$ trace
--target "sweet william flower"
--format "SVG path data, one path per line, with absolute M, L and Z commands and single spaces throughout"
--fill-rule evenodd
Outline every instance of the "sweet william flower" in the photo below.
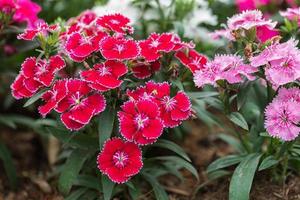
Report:
M 16 99 L 28 98 L 32 96 L 33 96 L 34 92 L 32 92 L 25 87 L 24 82 L 26 78 L 21 74 L 19 74 L 14 81 L 10 87 L 11 88 L 12 96 Z
M 280 11 L 281 16 L 282 16 L 290 20 L 294 20 L 298 22 L 298 25 L 300 25 L 300 7 L 296 8 L 289 8 L 285 11 Z
M 37 15 L 41 10 L 41 7 L 37 4 L 33 2 L 30 0 L 16 0 L 15 3 L 16 3 L 16 7 L 15 12 L 13 16 L 13 20 L 17 22 L 27 22 L 27 27 L 31 28 L 35 27 L 37 21 L 38 23 L 39 19 Z
M 103 57 L 108 60 L 128 60 L 137 58 L 139 54 L 140 50 L 137 44 L 134 40 L 120 37 L 105 37 L 100 43 L 100 51 Z
M 123 81 L 118 79 L 122 76 L 128 72 L 127 68 L 125 64 L 121 62 L 117 61 L 110 60 L 103 63 L 93 65 L 93 69 L 87 70 L 80 73 L 81 78 L 87 82 L 88 82 L 90 87 L 101 92 L 107 91 L 111 89 L 115 89 L 121 85 Z
M 32 28 L 29 28 L 25 29 L 24 33 L 19 34 L 17 37 L 19 39 L 27 40 L 31 40 L 35 39 L 38 34 L 46 35 L 49 31 L 50 32 L 54 31 L 58 29 L 58 25 L 54 24 L 55 25 L 50 25 L 50 26 L 46 23 L 44 22 L 40 22 L 42 23 L 38 23 L 36 27 Z
M 124 141 L 119 138 L 113 138 L 106 141 L 102 149 L 97 158 L 97 162 L 98 168 L 101 172 L 109 177 L 113 182 L 121 184 L 126 182 L 133 176 L 139 173 L 143 165 L 142 160 L 142 153 L 137 144 L 132 142 Z
M 175 57 L 185 66 L 193 73 L 197 70 L 202 69 L 203 67 L 207 62 L 207 58 L 203 55 L 200 54 L 196 51 L 192 49 L 191 49 L 186 53 L 184 50 L 176 52 Z
M 131 34 L 133 33 L 133 27 L 132 27 L 129 25 L 130 21 L 130 19 L 121 14 L 118 13 L 114 14 L 104 15 L 98 18 L 96 24 L 106 29 L 117 33 L 126 34 L 127 32 Z
M 132 141 L 140 145 L 150 144 L 156 141 L 158 137 L 162 134 L 163 130 L 163 124 L 159 117 L 160 113 L 159 112 L 159 108 L 154 102 L 147 100 L 141 100 L 136 102 L 132 101 L 128 101 L 124 103 L 121 107 L 122 110 L 118 112 L 118 115 L 121 135 L 128 141 Z
M 161 63 L 159 61 L 149 62 L 151 63 L 145 62 L 143 62 L 135 61 L 131 63 L 131 69 L 133 73 L 133 76 L 139 79 L 143 79 L 148 78 L 157 71 L 159 71 L 161 66 Z
M 286 102 L 290 101 L 300 103 L 300 89 L 295 87 L 291 88 L 288 88 L 290 89 L 284 88 L 280 88 L 278 92 L 278 96 L 276 98 L 281 101 Z

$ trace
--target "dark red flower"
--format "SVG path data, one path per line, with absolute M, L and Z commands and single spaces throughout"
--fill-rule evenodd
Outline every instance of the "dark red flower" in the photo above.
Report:
M 19 34 L 17 37 L 18 39 L 29 40 L 33 40 L 38 34 L 42 34 L 45 35 L 49 32 L 50 32 L 54 31 L 58 29 L 58 25 L 54 24 L 55 25 L 50 25 L 50 27 L 47 23 L 43 22 L 40 22 L 42 23 L 38 23 L 38 25 L 34 28 L 25 29 L 24 33 Z
M 12 96 L 16 99 L 28 98 L 32 96 L 33 96 L 34 93 L 30 91 L 25 87 L 24 83 L 25 77 L 21 74 L 19 74 L 14 81 L 11 86 L 12 94 Z
M 139 42 L 139 44 L 141 51 L 140 53 L 143 58 L 145 58 L 146 61 L 151 62 L 157 60 L 161 56 L 160 52 L 168 52 L 172 51 L 175 45 L 173 41 L 173 34 L 169 33 L 161 33 L 163 34 L 152 33 L 147 39 Z
M 105 91 L 119 87 L 122 83 L 123 81 L 119 80 L 120 77 L 127 73 L 127 69 L 126 65 L 121 62 L 117 61 L 106 61 L 105 63 L 95 64 L 93 68 L 94 69 L 91 69 L 86 71 L 82 71 L 80 75 L 82 79 L 88 82 L 90 87 L 94 89 L 102 92 Z
M 155 61 L 150 63 L 146 62 L 142 62 L 136 61 L 132 63 L 132 70 L 133 74 L 136 78 L 143 79 L 148 78 L 155 72 L 160 70 L 160 67 L 161 65 L 159 61 Z
M 136 102 L 132 101 L 126 102 L 121 106 L 122 110 L 118 112 L 119 121 L 120 125 L 120 131 L 122 135 L 125 139 L 129 141 L 133 141 L 140 145 L 144 145 L 152 143 L 156 141 L 158 137 L 162 134 L 163 130 L 163 124 L 159 117 L 159 109 L 156 103 L 152 102 L 148 100 L 141 100 Z
M 42 95 L 42 98 L 44 101 L 46 103 L 38 108 L 40 114 L 44 117 L 52 110 L 57 107 L 58 103 L 66 96 L 68 92 L 67 89 L 67 81 L 66 79 L 64 80 L 60 80 L 55 82 L 52 88 L 46 92 Z
M 101 152 L 99 154 L 97 158 L 97 163 L 98 167 L 101 172 L 109 177 L 113 182 L 118 183 L 124 183 L 128 181 L 131 177 L 139 173 L 143 165 L 142 160 L 142 153 L 138 146 L 134 143 L 125 141 L 119 138 L 113 138 L 106 141 Z
M 189 49 L 188 52 L 184 51 L 184 50 L 176 52 L 175 57 L 179 59 L 183 65 L 184 65 L 188 68 L 189 68 L 192 73 L 193 73 L 197 70 L 202 69 L 205 64 L 207 63 L 207 59 L 205 56 L 200 54 L 196 51 L 191 49 Z
M 92 92 L 91 88 L 87 84 L 87 83 L 81 80 L 77 79 L 69 79 L 66 84 L 68 93 L 58 104 L 55 108 L 56 111 L 61 113 L 61 119 L 64 124 L 68 129 L 73 130 L 78 130 L 82 128 L 89 123 L 92 117 L 98 114 L 104 110 L 106 106 L 106 102 L 104 96 L 96 93 L 94 94 L 90 93 Z
M 121 14 L 116 13 L 118 14 L 114 14 L 106 15 L 102 16 L 97 19 L 97 25 L 98 25 L 104 28 L 117 33 L 126 34 L 127 32 L 130 34 L 134 33 L 133 32 L 133 27 L 132 27 L 129 25 L 130 21 L 130 19 Z
M 138 46 L 134 40 L 122 38 L 112 37 L 105 37 L 100 43 L 100 51 L 102 55 L 105 59 L 112 60 L 124 60 L 135 59 L 139 54 L 139 50 Z

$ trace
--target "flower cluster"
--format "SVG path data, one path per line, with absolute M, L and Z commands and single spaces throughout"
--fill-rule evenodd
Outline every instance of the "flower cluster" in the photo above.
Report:
M 266 118 L 265 122 L 265 126 L 268 133 L 273 137 L 279 138 L 285 141 L 290 141 L 295 139 L 299 135 L 300 131 L 299 122 L 300 124 L 300 112 L 299 114 L 300 106 L 300 89 L 296 88 L 292 88 L 288 89 L 284 88 L 280 88 L 277 97 L 266 107 L 265 114 Z
M 41 11 L 41 7 L 37 4 L 33 2 L 30 0 L 1 0 L 0 3 L 0 13 L 2 13 L 9 16 L 13 16 L 12 17 L 13 22 L 22 23 L 20 22 L 25 22 L 27 23 L 27 27 L 31 28 L 36 26 L 37 25 L 35 24 L 41 20 L 37 17 L 37 14 Z M 0 24 L 1 26 L 1 21 Z
M 263 16 L 262 12 L 258 10 L 248 10 L 238 14 L 237 14 L 228 19 L 227 23 L 227 27 L 228 28 L 215 31 L 212 35 L 213 38 L 225 37 L 226 39 L 234 41 L 241 37 L 245 37 L 248 31 L 255 29 L 257 38 L 261 41 L 263 42 L 273 37 L 274 36 L 278 35 L 278 33 L 275 27 L 277 23 L 267 19 Z
M 140 79 L 148 78 L 161 69 L 161 59 L 163 55 L 172 52 L 188 68 L 193 72 L 206 63 L 207 59 L 193 50 L 195 44 L 183 42 L 175 33 L 152 33 L 147 39 L 136 41 L 132 36 L 134 30 L 128 18 L 120 14 L 111 14 L 98 17 L 91 11 L 85 11 L 77 17 L 69 20 L 65 27 L 41 23 L 35 28 L 30 28 L 18 36 L 19 39 L 39 41 L 44 52 L 38 57 L 30 57 L 25 60 L 19 74 L 11 86 L 13 96 L 17 99 L 34 97 L 39 97 L 45 103 L 38 107 L 39 113 L 44 117 L 51 112 L 55 111 L 60 114 L 60 120 L 67 129 L 74 131 L 78 131 L 91 122 L 92 118 L 105 110 L 106 104 L 111 102 L 113 90 L 117 91 L 123 101 L 122 94 L 124 90 L 121 86 L 125 79 L 134 77 Z M 118 115 L 120 132 L 125 140 L 114 138 L 106 142 L 98 158 L 98 166 L 101 172 L 109 176 L 112 181 L 119 183 L 124 183 L 132 176 L 138 173 L 142 166 L 142 153 L 138 146 L 154 143 L 163 132 L 163 128 L 172 128 L 180 125 L 182 121 L 188 119 L 191 114 L 191 102 L 185 93 L 181 91 L 171 97 L 171 86 L 168 82 L 158 83 L 149 80 L 145 85 L 132 90 L 127 90 L 126 95 L 129 99 L 122 105 Z M 68 74 L 65 60 L 73 61 L 84 68 Z M 47 49 L 52 44 L 55 48 Z M 189 52 L 188 56 L 183 52 Z M 53 40 L 58 42 L 53 44 Z

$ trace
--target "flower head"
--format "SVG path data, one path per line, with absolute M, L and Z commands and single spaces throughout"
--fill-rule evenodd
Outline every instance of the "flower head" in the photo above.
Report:
M 299 23 L 297 24 L 300 25 L 300 7 L 296 8 L 289 8 L 285 11 L 281 11 L 280 14 L 284 17 L 290 20 L 295 20 Z
M 27 26 L 30 28 L 35 27 L 37 21 L 39 21 L 37 14 L 41 11 L 41 7 L 37 4 L 33 2 L 30 0 L 17 0 L 15 1 L 16 5 L 16 9 L 15 12 L 13 16 L 13 20 L 17 22 L 27 22 Z
M 49 32 L 51 32 L 57 30 L 58 26 L 59 25 L 53 24 L 55 25 L 50 25 L 50 26 L 46 23 L 44 22 L 40 22 L 42 23 L 38 23 L 36 27 L 32 28 L 29 28 L 25 29 L 24 33 L 19 34 L 17 37 L 18 39 L 29 40 L 33 40 L 38 34 L 42 34 L 45 35 Z
M 159 71 L 161 66 L 161 63 L 159 61 L 149 62 L 143 62 L 135 61 L 130 65 L 132 65 L 131 70 L 132 68 L 133 76 L 137 78 L 142 79 L 148 78 L 157 71 Z
M 199 70 L 203 68 L 203 67 L 207 62 L 207 58 L 203 55 L 200 54 L 196 51 L 191 49 L 187 52 L 189 53 L 185 53 L 185 51 L 180 51 L 176 52 L 175 57 L 181 61 L 181 63 L 187 67 L 193 73 L 197 70 Z
M 106 29 L 117 33 L 126 34 L 127 32 L 131 34 L 133 33 L 133 27 L 132 27 L 129 25 L 130 21 L 130 19 L 121 14 L 117 13 L 116 14 L 104 15 L 98 18 L 96 24 Z
M 126 141 L 126 142 L 119 138 L 113 138 L 106 141 L 101 152 L 99 154 L 97 158 L 97 162 L 99 170 L 104 174 L 106 174 L 113 182 L 121 184 L 126 182 L 133 176 L 139 173 L 143 165 L 142 160 L 142 154 L 140 148 L 135 143 Z

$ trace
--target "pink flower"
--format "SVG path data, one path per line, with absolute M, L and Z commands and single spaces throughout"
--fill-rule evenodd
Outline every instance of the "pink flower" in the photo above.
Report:
M 297 24 L 300 25 L 300 7 L 296 8 L 289 8 L 285 11 L 280 11 L 280 14 L 284 17 L 290 20 L 295 20 L 299 23 Z
M 14 81 L 10 87 L 11 88 L 12 96 L 16 99 L 28 98 L 32 96 L 33 96 L 34 92 L 32 92 L 29 90 L 24 86 L 24 82 L 26 78 L 22 75 L 24 74 L 19 74 Z
M 104 28 L 117 33 L 126 34 L 127 32 L 131 34 L 133 33 L 133 27 L 129 26 L 130 20 L 130 19 L 121 14 L 117 14 L 106 15 L 102 16 L 97 19 L 97 25 L 98 25 Z
M 143 165 L 142 160 L 142 155 L 141 151 L 138 146 L 134 143 L 130 142 L 126 142 L 119 138 L 113 138 L 106 141 L 101 152 L 99 154 L 97 158 L 97 162 L 99 170 L 104 174 L 108 176 L 113 182 L 121 184 L 126 182 L 133 176 L 139 173 Z
M 124 103 L 121 107 L 122 110 L 118 112 L 119 121 L 120 125 L 120 131 L 122 135 L 125 139 L 129 141 L 133 141 L 139 145 L 143 145 L 150 144 L 156 141 L 158 137 L 162 134 L 163 130 L 163 124 L 159 116 L 159 107 L 155 103 L 148 100 L 141 100 L 136 102 L 130 101 Z
M 197 51 L 190 49 L 187 53 L 184 51 L 178 51 L 175 55 L 176 58 L 180 60 L 183 65 L 184 65 L 193 73 L 197 70 L 202 69 L 203 67 L 207 62 L 207 58 L 203 55 L 199 54 Z
M 283 90 L 279 90 L 279 95 L 266 107 L 265 114 L 265 125 L 266 129 L 271 136 L 279 138 L 285 141 L 290 141 L 295 139 L 299 135 L 300 129 L 299 125 L 300 119 L 300 106 L 299 102 L 293 101 L 289 101 L 289 99 L 285 99 L 296 90 L 285 89 L 281 89 Z M 297 95 L 299 99 L 299 89 Z M 287 97 L 286 93 L 290 93 Z M 282 94 L 283 91 L 286 94 Z
M 2 12 L 6 14 L 10 14 L 15 10 L 16 6 L 15 2 L 13 1 L 15 0 L 1 0 L 0 3 L 0 12 Z
M 185 49 L 191 49 L 195 48 L 195 44 L 191 41 L 187 43 L 188 42 L 184 42 L 180 40 L 182 39 L 176 34 L 172 33 L 173 34 L 173 38 L 172 40 L 174 44 L 174 46 L 172 50 L 175 51 L 177 51 Z
M 207 84 L 216 85 L 217 80 L 226 80 L 231 84 L 243 82 L 243 76 L 250 80 L 254 80 L 254 78 L 251 74 L 257 71 L 257 69 L 247 64 L 243 64 L 243 60 L 240 56 L 232 55 L 216 55 L 213 61 L 210 61 L 205 64 L 202 69 L 197 70 L 194 74 L 194 81 L 196 85 L 196 86 L 201 87 Z
M 58 27 L 58 25 L 50 25 L 50 27 L 47 23 L 43 22 L 40 22 L 42 23 L 38 23 L 38 25 L 34 28 L 29 28 L 25 29 L 24 33 L 19 34 L 17 37 L 18 39 L 29 40 L 33 40 L 38 34 L 42 34 L 45 35 L 49 32 L 55 31 Z
M 100 51 L 103 57 L 108 60 L 124 60 L 135 59 L 139 55 L 139 51 L 140 51 L 138 46 L 134 40 L 122 38 L 112 37 L 107 37 L 101 41 L 100 44 Z
M 280 88 L 278 92 L 278 94 L 276 98 L 277 99 L 281 101 L 286 102 L 288 101 L 300 103 L 300 89 L 295 87 L 293 88 L 288 88 L 290 89 L 284 88 Z
M 30 0 L 17 0 L 15 1 L 16 5 L 16 9 L 15 12 L 13 16 L 13 20 L 17 22 L 27 22 L 27 26 L 30 27 L 28 28 L 35 27 L 35 23 L 39 20 L 37 16 L 37 14 L 41 11 L 41 7 L 37 4 L 33 2 Z
M 148 78 L 155 72 L 160 70 L 161 64 L 159 61 L 149 62 L 151 63 L 146 62 L 142 62 L 136 61 L 131 64 L 132 65 L 131 69 L 133 73 L 133 76 L 139 79 L 143 79 Z
M 258 8 L 259 6 L 263 6 L 268 4 L 271 3 L 271 0 L 235 0 L 236 5 L 237 5 L 240 12 L 246 10 L 252 10 Z
M 66 84 L 67 88 L 67 96 L 60 100 L 55 108 L 57 112 L 61 113 L 61 120 L 66 127 L 71 130 L 78 130 L 82 128 L 89 123 L 92 117 L 100 113 L 104 110 L 106 106 L 106 102 L 104 96 L 100 94 L 96 93 L 91 93 L 92 91 L 86 82 L 78 79 L 69 79 Z
M 147 39 L 139 42 L 139 44 L 141 51 L 141 55 L 146 61 L 151 62 L 155 61 L 156 60 L 161 56 L 160 52 L 168 52 L 172 51 L 175 46 L 175 44 L 173 40 L 173 34 L 169 33 L 161 33 L 163 34 L 152 33 Z
M 265 72 L 266 77 L 270 82 L 276 86 L 283 85 L 294 81 L 300 78 L 300 50 L 296 47 L 299 42 L 292 39 L 282 44 L 276 43 L 268 47 L 264 50 L 258 55 L 251 58 L 250 60 L 252 66 L 257 67 L 261 66 L 266 65 Z
M 83 71 L 80 73 L 80 77 L 84 80 L 88 82 L 90 87 L 94 89 L 102 92 L 117 88 L 124 82 L 118 79 L 128 72 L 126 65 L 121 62 L 117 61 L 111 61 L 113 60 L 110 61 L 106 61 L 105 63 L 95 64 L 93 68 L 94 69 L 86 70 L 88 71 Z

